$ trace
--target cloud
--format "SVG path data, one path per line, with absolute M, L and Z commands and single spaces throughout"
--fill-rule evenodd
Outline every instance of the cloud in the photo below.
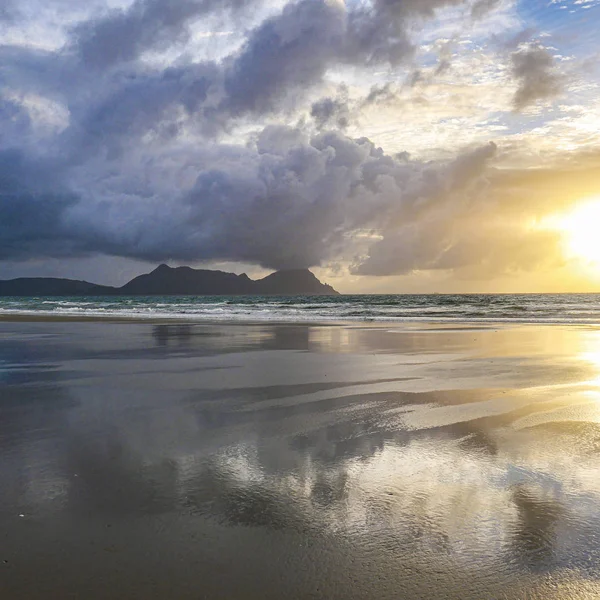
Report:
M 415 47 L 410 34 L 410 27 L 415 21 L 433 18 L 438 9 L 465 4 L 465 0 L 376 0 L 371 3 L 360 4 L 358 9 L 348 13 L 348 34 L 345 41 L 344 55 L 346 60 L 352 64 L 373 65 L 389 64 L 395 67 L 414 54 Z
M 437 167 L 424 166 L 419 184 L 397 203 L 386 219 L 386 226 L 381 232 L 381 238 L 369 247 L 367 256 L 354 267 L 355 273 L 363 275 L 393 275 L 404 274 L 414 270 L 446 268 L 456 268 L 463 265 L 459 262 L 448 264 L 447 258 L 450 251 L 459 256 L 458 245 L 465 244 L 465 233 L 458 230 L 474 212 L 480 217 L 482 208 L 486 207 L 485 196 L 488 185 L 486 173 L 489 162 L 496 156 L 497 146 L 491 143 L 461 155 L 450 164 Z
M 73 160 L 105 150 L 112 154 L 120 152 L 134 141 L 150 134 L 159 138 L 172 137 L 179 133 L 179 127 L 193 115 L 201 120 L 203 108 L 211 87 L 221 76 L 220 70 L 215 63 L 199 63 L 182 67 L 171 67 L 122 78 L 104 94 L 98 93 L 98 99 L 85 102 L 77 119 L 73 121 L 69 130 L 64 134 L 63 139 L 73 156 Z
M 31 124 L 31 120 L 29 114 L 20 103 L 10 99 L 0 97 L 0 145 L 4 139 L 12 139 L 24 136 L 28 134 Z
M 189 25 L 191 20 L 218 11 L 233 11 L 238 10 L 252 3 L 245 0 L 179 0 L 175 2 L 168 0 L 137 0 L 125 10 L 116 9 L 97 19 L 86 20 L 74 28 L 72 50 L 86 67 L 104 69 L 114 65 L 134 60 L 147 50 L 167 47 L 190 36 Z
M 231 60 L 225 72 L 224 83 L 225 96 L 219 108 L 235 116 L 251 113 L 260 115 L 276 110 L 278 102 L 296 93 L 305 91 L 322 79 L 327 69 L 338 53 L 344 38 L 346 13 L 342 5 L 323 1 L 301 0 L 300 2 L 287 4 L 281 13 L 265 21 L 252 32 L 240 53 Z
M 254 148 L 218 145 L 198 156 L 198 173 L 190 187 L 167 199 L 161 195 L 134 199 L 116 195 L 110 201 L 107 193 L 99 203 L 87 197 L 64 213 L 65 228 L 94 242 L 95 251 L 155 260 L 167 257 L 183 260 L 206 259 L 243 261 L 274 268 L 305 267 L 318 264 L 340 252 L 355 228 L 377 216 L 380 205 L 391 201 L 391 195 L 378 189 L 377 178 L 386 172 L 392 179 L 399 165 L 367 140 L 353 140 L 335 132 L 328 132 L 310 138 L 298 130 L 280 126 L 269 126 L 260 135 Z M 117 190 L 125 186 L 120 181 Z M 395 175 L 401 182 L 401 173 Z
M 435 164 L 391 158 L 367 139 L 352 139 L 338 132 L 328 131 L 311 137 L 299 129 L 281 126 L 267 126 L 251 147 L 217 144 L 198 152 L 189 151 L 184 171 L 196 171 L 187 185 L 175 185 L 182 173 L 173 172 L 169 181 L 157 173 L 159 183 L 145 180 L 144 171 L 151 167 L 144 155 L 126 158 L 126 172 L 115 177 L 114 164 L 98 181 L 99 172 L 84 165 L 66 187 L 69 176 L 54 165 L 42 162 L 30 163 L 20 154 L 4 153 L 0 158 L 5 174 L 2 192 L 3 257 L 58 256 L 65 254 L 101 253 L 147 260 L 228 260 L 252 263 L 271 268 L 297 268 L 317 265 L 352 252 L 357 234 L 366 229 L 392 231 L 404 218 L 417 222 L 436 203 L 473 188 L 474 182 L 496 150 L 492 145 L 465 154 L 449 164 Z M 177 164 L 167 154 L 154 160 L 166 164 Z M 361 272 L 370 272 L 373 259 Z
M 391 101 L 396 98 L 396 91 L 390 82 L 383 85 L 373 85 L 364 100 L 363 105 L 366 106 L 372 104 L 376 104 L 380 102 L 386 103 Z M 409 85 L 415 85 L 420 76 L 420 71 L 417 70 L 412 73 L 409 79 Z
M 17 21 L 21 16 L 20 3 L 16 0 L 3 0 L 0 4 L 0 28 L 3 24 L 10 25 Z
M 374 0 L 360 3 L 313 0 L 284 1 L 256 14 L 261 2 L 237 0 L 136 0 L 127 8 L 89 15 L 76 25 L 65 25 L 67 42 L 53 51 L 20 44 L 0 46 L 0 257 L 11 260 L 101 254 L 151 261 L 233 260 L 273 268 L 309 267 L 335 261 L 348 265 L 353 260 L 355 273 L 384 276 L 423 269 L 477 269 L 481 272 L 535 265 L 554 243 L 552 236 L 528 232 L 522 223 L 531 205 L 526 202 L 517 217 L 498 203 L 497 146 L 485 143 L 492 129 L 470 127 L 491 110 L 501 110 L 510 101 L 499 93 L 507 78 L 481 46 L 473 50 L 473 63 L 454 60 L 463 47 L 476 45 L 456 37 L 420 48 L 418 35 L 432 17 L 454 11 L 462 15 L 461 27 L 472 27 L 497 5 L 492 0 Z M 512 74 L 518 86 L 514 106 L 519 110 L 559 92 L 560 82 L 549 50 L 530 43 L 511 54 Z M 194 54 L 192 39 L 199 25 L 223 17 L 235 20 L 234 41 L 221 56 Z M 388 153 L 364 135 L 361 121 L 386 130 L 378 139 L 394 138 Z M 451 149 L 439 149 L 442 128 L 453 138 Z M 414 73 L 414 90 L 402 84 L 408 71 Z M 456 139 L 470 147 L 458 152 Z M 435 54 L 441 47 L 440 62 L 434 65 Z
M 351 110 L 349 105 L 347 88 L 343 87 L 337 97 L 325 97 L 313 103 L 311 107 L 311 117 L 313 118 L 318 129 L 331 128 L 336 128 L 344 131 L 348 126 L 350 122 L 350 114 Z
M 167 0 L 138 0 L 126 10 L 118 10 L 84 22 L 73 29 L 71 42 L 59 53 L 46 53 L 7 49 L 9 83 L 28 91 L 50 94 L 60 99 L 69 107 L 70 125 L 61 138 L 65 153 L 75 160 L 105 151 L 110 156 L 123 151 L 125 146 L 143 138 L 170 138 L 193 128 L 204 136 L 215 137 L 247 119 L 269 117 L 294 108 L 316 87 L 320 85 L 329 69 L 336 64 L 354 62 L 358 67 L 381 61 L 395 64 L 410 54 L 395 47 L 397 40 L 404 38 L 413 18 L 431 18 L 437 8 L 461 2 L 457 0 L 404 3 L 375 2 L 370 10 L 349 11 L 343 4 L 321 0 L 302 0 L 288 3 L 281 10 L 248 31 L 246 40 L 239 49 L 220 61 L 186 62 L 166 67 L 147 65 L 138 60 L 144 51 L 175 43 L 189 35 L 190 22 L 205 14 L 248 9 L 248 3 L 240 1 L 186 0 L 175 5 Z M 344 97 L 314 103 L 314 116 L 318 127 L 337 125 L 343 129 L 349 122 Z M 378 27 L 382 20 L 386 21 L 387 38 L 377 41 L 379 51 L 370 46 L 373 40 L 356 38 L 356 28 Z M 332 122 L 330 111 L 340 113 Z M 390 52 L 381 51 L 385 44 L 390 45 Z
M 516 33 L 512 32 L 508 38 L 501 38 L 496 35 L 492 36 L 493 42 L 503 49 L 512 51 L 518 48 L 518 47 L 531 41 L 532 38 L 536 32 L 536 30 L 530 27 L 521 30 Z
M 508 273 L 520 271 L 530 271 L 543 266 L 558 266 L 561 262 L 561 238 L 558 232 L 530 230 L 518 223 L 499 218 L 489 221 L 489 214 L 479 212 L 477 219 L 464 214 L 449 211 L 431 215 L 417 223 L 409 224 L 391 232 L 370 248 L 366 261 L 354 267 L 355 274 L 375 276 L 405 275 L 415 271 L 450 270 L 468 279 L 490 279 Z
M 547 100 L 557 96 L 562 92 L 562 79 L 556 71 L 553 55 L 547 49 L 540 45 L 533 43 L 519 49 L 511 55 L 511 70 L 513 78 L 517 81 L 518 85 L 513 101 L 514 110 L 520 111 L 542 100 Z
M 502 0 L 476 0 L 472 6 L 471 11 L 471 15 L 473 19 L 481 19 L 501 4 Z
M 437 182 L 445 182 L 439 194 L 430 186 L 427 197 L 419 197 L 416 202 L 403 202 L 405 206 L 385 221 L 389 225 L 379 231 L 379 239 L 368 245 L 364 254 L 357 259 L 353 267 L 354 274 L 374 276 L 405 275 L 415 271 L 451 271 L 455 278 L 490 280 L 505 275 L 561 267 L 565 265 L 563 235 L 559 228 L 543 224 L 550 214 L 560 222 L 560 215 L 568 212 L 583 198 L 596 196 L 600 187 L 600 154 L 596 152 L 580 152 L 569 157 L 559 156 L 543 168 L 495 168 L 500 150 L 485 146 L 464 155 L 445 169 L 442 177 L 427 177 Z
M 18 151 L 6 150 L 0 152 L 0 259 L 15 258 L 27 258 L 31 256 L 44 256 L 49 249 L 56 256 L 69 253 L 71 249 L 71 241 L 63 233 L 61 222 L 66 210 L 77 202 L 77 198 L 63 186 L 60 175 L 53 165 L 30 159 Z

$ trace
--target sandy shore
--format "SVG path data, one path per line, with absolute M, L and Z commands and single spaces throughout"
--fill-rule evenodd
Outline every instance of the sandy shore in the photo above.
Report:
M 213 326 L 217 325 L 268 326 L 296 326 L 299 324 L 290 321 L 264 320 L 215 319 L 211 320 L 206 318 L 191 320 L 187 315 L 175 315 L 167 317 L 148 317 L 112 314 L 99 316 L 94 315 L 60 314 L 45 314 L 37 311 L 29 314 L 23 312 L 17 313 L 0 313 L 0 323 L 67 323 L 71 322 L 78 323 L 122 323 L 154 325 L 159 324 L 181 324 L 199 326 L 206 325 Z M 300 324 L 321 327 L 351 325 L 363 326 L 362 322 L 323 320 L 306 322 Z M 373 326 L 381 325 L 389 328 L 389 323 L 372 322 Z
M 302 598 L 449 598 L 453 599 L 544 598 L 591 598 L 600 596 L 600 483 L 596 474 L 600 440 L 600 331 L 594 327 L 477 325 L 242 324 L 28 319 L 0 321 L 0 596 L 7 599 Z

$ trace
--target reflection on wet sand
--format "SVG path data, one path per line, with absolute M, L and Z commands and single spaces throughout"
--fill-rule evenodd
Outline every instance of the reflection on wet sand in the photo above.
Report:
M 594 598 L 600 594 L 600 485 L 596 473 L 600 443 L 600 366 L 592 358 L 600 347 L 600 330 L 552 327 L 487 329 L 271 326 L 3 323 L 0 332 L 0 472 L 0 529 L 3 533 L 0 580 L 7 598 L 284 598 Z
M 518 511 L 518 522 L 513 534 L 512 545 L 516 556 L 523 565 L 535 569 L 551 568 L 553 562 L 557 533 L 555 528 L 564 510 L 560 502 L 550 499 L 546 500 L 537 496 L 523 485 L 518 485 L 513 492 L 513 501 Z
M 153 327 L 153 336 L 158 346 L 181 345 L 189 345 L 192 339 L 193 333 L 192 326 L 187 324 L 176 324 L 172 325 L 160 324 Z

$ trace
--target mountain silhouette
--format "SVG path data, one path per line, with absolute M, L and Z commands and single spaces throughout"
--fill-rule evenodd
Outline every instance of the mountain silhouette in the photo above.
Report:
M 174 268 L 162 264 L 151 272 L 138 276 L 119 288 L 94 284 L 84 281 L 55 278 L 23 278 L 0 281 L 0 296 L 77 296 L 132 295 L 333 295 L 339 293 L 330 286 L 322 283 L 307 269 L 285 270 L 276 272 L 262 279 L 252 280 L 245 274 L 238 275 L 221 271 L 195 269 L 188 267 L 178 267 Z
M 11 280 L 0 280 L 0 296 L 66 296 L 89 295 L 107 295 L 114 294 L 118 288 L 90 283 L 85 281 L 56 278 L 19 278 Z

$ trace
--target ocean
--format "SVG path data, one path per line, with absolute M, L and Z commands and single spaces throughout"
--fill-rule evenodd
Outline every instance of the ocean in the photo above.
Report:
M 493 295 L 487 294 L 437 295 L 365 295 L 270 297 L 213 296 L 85 297 L 0 297 L 0 316 L 67 316 L 148 319 L 182 319 L 194 321 L 338 322 L 342 321 L 377 322 L 462 322 L 492 322 L 594 324 L 600 322 L 600 294 L 511 294 Z

